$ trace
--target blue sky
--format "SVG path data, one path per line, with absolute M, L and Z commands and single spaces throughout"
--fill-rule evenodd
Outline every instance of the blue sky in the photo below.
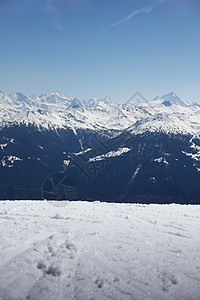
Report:
M 58 90 L 67 95 L 83 99 L 87 99 L 94 96 L 101 97 L 108 95 L 119 102 L 126 101 L 138 90 L 148 99 L 174 91 L 185 100 L 200 102 L 200 0 L 77 0 L 0 0 L 0 90 L 6 93 L 12 93 L 20 91 L 28 95 L 46 93 Z

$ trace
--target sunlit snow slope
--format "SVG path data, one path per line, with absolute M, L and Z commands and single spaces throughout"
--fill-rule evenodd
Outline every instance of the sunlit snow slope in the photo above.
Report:
M 51 205 L 46 201 L 23 201 L 7 202 L 0 201 L 0 258 L 0 300 L 73 300 L 104 300 L 108 299 L 123 300 L 181 300 L 199 300 L 200 290 L 200 242 L 199 238 L 200 226 L 200 206 L 117 204 L 77 202 L 60 202 L 61 207 Z

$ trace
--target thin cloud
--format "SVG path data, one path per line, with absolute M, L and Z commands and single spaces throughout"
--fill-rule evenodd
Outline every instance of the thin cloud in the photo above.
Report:
M 55 26 L 57 30 L 61 31 L 64 30 L 64 29 L 61 23 L 61 17 L 60 12 L 55 6 L 53 3 L 53 0 L 47 0 L 46 9 L 52 16 L 52 22 L 53 26 Z
M 46 9 L 50 11 L 56 11 L 57 10 L 53 4 L 53 1 L 51 0 L 47 0 L 47 2 Z
M 165 1 L 163 0 L 157 0 L 159 1 L 154 1 L 149 5 L 139 9 L 136 9 L 129 14 L 128 16 L 110 25 L 110 29 L 111 28 L 118 25 L 128 21 L 132 19 L 135 15 L 143 13 L 148 14 L 158 5 L 163 2 Z
M 137 9 L 136 9 L 129 14 L 129 15 L 122 19 L 112 24 L 107 28 L 101 31 L 99 36 L 101 36 L 101 34 L 114 27 L 121 24 L 126 22 L 130 20 L 135 16 L 142 13 L 147 14 L 151 13 L 151 12 L 154 8 L 166 0 L 154 0 L 150 5 Z

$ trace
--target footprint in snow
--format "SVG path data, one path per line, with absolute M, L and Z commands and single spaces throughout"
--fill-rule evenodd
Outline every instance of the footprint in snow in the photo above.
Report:
M 98 278 L 95 280 L 95 284 L 96 284 L 98 288 L 102 288 L 104 284 L 104 280 L 100 278 Z
M 178 282 L 174 274 L 169 273 L 165 272 L 161 273 L 158 277 L 161 279 L 162 285 L 162 289 L 164 292 L 168 292 L 170 287 L 173 285 L 179 284 L 178 283 Z
M 57 277 L 61 275 L 61 271 L 60 266 L 53 264 L 51 264 L 48 268 L 47 265 L 43 262 L 42 261 L 37 264 L 37 268 L 42 271 L 43 271 L 43 274 L 51 275 L 55 277 Z
M 37 264 L 37 268 L 41 270 L 44 269 L 46 269 L 46 264 L 44 262 L 40 262 Z
M 53 277 L 57 277 L 61 275 L 61 271 L 60 266 L 52 265 L 51 264 L 47 270 L 46 269 L 44 273 L 50 275 L 55 276 Z

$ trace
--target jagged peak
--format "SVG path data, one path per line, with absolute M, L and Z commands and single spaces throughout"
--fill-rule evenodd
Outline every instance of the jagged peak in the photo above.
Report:
M 59 97 L 61 98 L 65 98 L 65 99 L 69 97 L 66 97 L 63 93 L 58 90 L 54 93 Z
M 187 106 L 187 103 L 178 97 L 177 94 L 176 95 L 173 91 L 163 96 L 162 97 L 163 100 L 169 101 L 173 104 L 177 104 L 183 106 Z
M 111 98 L 108 96 L 107 96 L 103 98 L 98 99 L 100 100 L 98 101 L 104 102 L 106 104 L 112 104 L 110 105 L 115 104 L 115 101 Z
M 163 96 L 167 96 L 178 97 L 176 93 L 172 91 L 171 92 Z
M 17 92 L 12 94 L 8 95 L 11 97 L 18 97 L 29 98 L 21 92 Z

